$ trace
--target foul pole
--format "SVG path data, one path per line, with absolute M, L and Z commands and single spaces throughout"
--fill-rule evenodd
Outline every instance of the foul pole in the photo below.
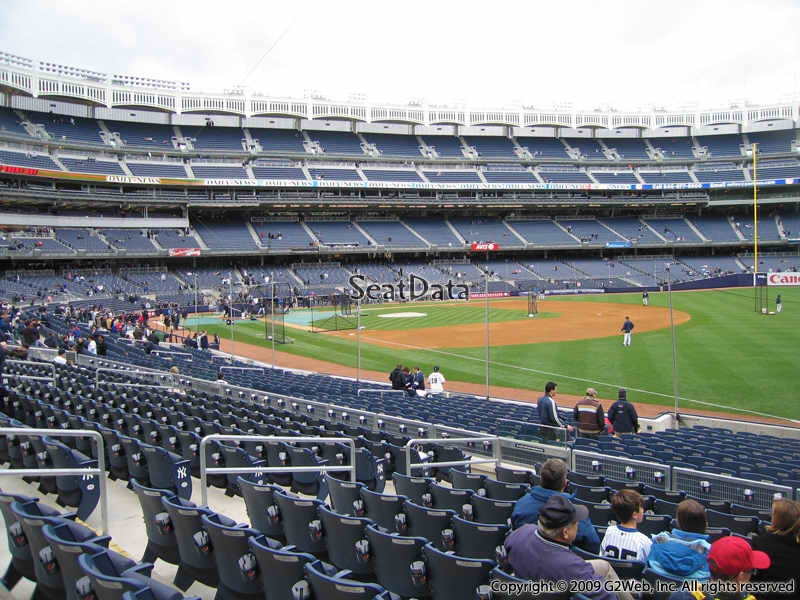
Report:
M 758 234 L 757 213 L 758 209 L 757 204 L 757 143 L 753 143 L 753 181 L 754 223 L 754 256 L 753 283 L 755 288 L 758 269 Z

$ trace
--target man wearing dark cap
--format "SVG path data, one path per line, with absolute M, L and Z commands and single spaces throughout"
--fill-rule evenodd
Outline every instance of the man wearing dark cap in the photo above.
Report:
M 692 592 L 685 591 L 675 592 L 670 595 L 669 600 L 756 600 L 752 594 L 742 594 L 741 585 L 750 581 L 754 571 L 768 569 L 771 563 L 770 557 L 766 553 L 752 549 L 749 542 L 743 538 L 732 536 L 728 536 L 719 539 L 712 544 L 707 557 L 708 564 L 711 575 L 711 583 L 706 589 L 713 589 L 715 585 L 722 590 L 714 594 L 707 593 L 699 590 Z M 786 594 L 787 598 L 797 596 Z
M 627 401 L 627 393 L 625 388 L 620 388 L 618 396 L 618 401 L 611 406 L 608 412 L 608 417 L 613 427 L 615 434 L 639 433 L 638 415 L 634 406 Z
M 552 495 L 539 511 L 538 525 L 528 524 L 512 532 L 506 539 L 504 544 L 510 564 L 516 576 L 526 580 L 543 581 L 583 581 L 594 580 L 599 582 L 619 580 L 617 574 L 608 562 L 602 559 L 586 561 L 570 550 L 570 546 L 577 536 L 579 522 L 588 517 L 588 509 L 582 505 L 574 505 L 562 495 Z M 597 600 L 631 600 L 631 595 L 626 593 L 615 594 L 605 591 L 601 584 L 599 591 L 591 593 L 582 592 L 588 597 Z M 571 595 L 566 589 L 562 596 L 566 599 Z

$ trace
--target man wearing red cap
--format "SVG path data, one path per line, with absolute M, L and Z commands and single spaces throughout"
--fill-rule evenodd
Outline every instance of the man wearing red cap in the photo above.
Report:
M 711 581 L 703 585 L 710 590 L 719 588 L 717 592 L 713 594 L 704 591 L 684 592 L 676 592 L 670 595 L 669 600 L 755 600 L 755 595 L 742 593 L 742 584 L 748 583 L 756 570 L 770 568 L 770 558 L 766 553 L 753 550 L 748 541 L 742 538 L 733 536 L 728 536 L 720 539 L 712 544 L 707 557 L 711 577 Z

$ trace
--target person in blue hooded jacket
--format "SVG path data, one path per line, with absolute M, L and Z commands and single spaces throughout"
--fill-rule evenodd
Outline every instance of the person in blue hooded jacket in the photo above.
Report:
M 711 577 L 706 556 L 711 546 L 706 533 L 707 519 L 704 507 L 696 500 L 688 499 L 679 503 L 676 513 L 678 527 L 669 532 L 663 532 L 653 536 L 653 541 L 647 563 L 651 569 L 660 574 L 681 578 L 685 580 L 707 581 Z
M 517 529 L 526 524 L 537 524 L 540 510 L 550 497 L 556 494 L 562 495 L 572 501 L 574 497 L 564 491 L 567 484 L 567 466 L 565 462 L 559 459 L 549 459 L 539 468 L 540 485 L 531 487 L 515 504 L 512 514 L 511 519 L 513 529 Z M 588 517 L 579 521 L 577 535 L 573 544 L 593 554 L 599 554 L 600 548 L 600 540 L 594 527 Z

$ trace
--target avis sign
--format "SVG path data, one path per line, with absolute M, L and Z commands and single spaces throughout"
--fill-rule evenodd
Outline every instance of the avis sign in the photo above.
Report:
M 493 251 L 498 251 L 499 247 L 498 243 L 492 242 L 486 243 L 483 242 L 479 243 L 472 243 L 470 248 L 472 252 L 478 251 L 482 252 Z
M 800 272 L 774 272 L 767 275 L 767 282 L 769 286 L 800 286 Z

